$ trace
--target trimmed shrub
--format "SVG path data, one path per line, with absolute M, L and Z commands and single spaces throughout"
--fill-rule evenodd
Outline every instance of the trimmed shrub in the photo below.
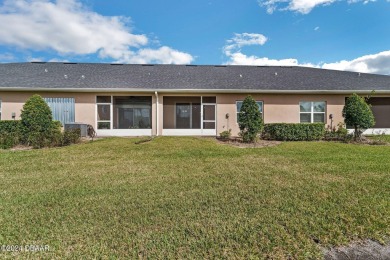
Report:
M 265 124 L 262 138 L 269 140 L 288 141 L 307 141 L 320 140 L 324 137 L 325 131 L 325 123 L 314 123 L 310 124 L 302 123 L 293 124 L 281 123 L 274 123 L 272 124 Z
M 344 124 L 340 122 L 337 126 L 337 130 L 336 127 L 331 128 L 329 125 L 325 132 L 324 139 L 326 141 L 341 141 L 348 142 L 352 140 L 353 136 L 353 135 L 348 133 L 348 131 L 344 126 Z
M 79 143 L 81 139 L 81 134 L 80 129 L 72 129 L 68 130 L 65 130 L 62 135 L 62 146 L 67 146 L 67 145 Z
M 355 141 L 360 140 L 361 136 L 365 129 L 371 128 L 375 123 L 374 115 L 371 110 L 371 106 L 367 103 L 365 98 L 358 95 L 354 93 L 351 97 L 348 97 L 345 103 L 342 113 L 343 116 L 347 125 L 348 126 L 352 126 L 354 129 L 354 137 Z
M 44 146 L 51 147 L 62 146 L 63 134 L 62 129 L 62 125 L 60 121 L 52 121 L 50 128 L 50 129 L 47 134 L 45 141 Z
M 3 132 L 1 132 L 0 135 L 0 149 L 8 149 L 14 147 L 18 142 L 18 138 L 14 135 L 9 133 Z
M 223 131 L 220 133 L 220 138 L 224 140 L 227 140 L 231 138 L 231 129 Z
M 20 139 L 20 129 L 21 123 L 20 121 L 10 120 L 2 120 L 4 121 L 0 121 L 0 148 L 3 149 L 8 149 L 13 147 L 19 143 Z
M 18 120 L 1 120 L 0 123 L 0 132 L 15 133 L 19 133 L 20 131 L 21 122 Z
M 238 122 L 240 130 L 240 135 L 244 142 L 254 142 L 263 128 L 263 122 L 259 108 L 256 102 L 253 97 L 249 95 L 244 100 L 238 115 Z
M 34 95 L 28 99 L 24 105 L 21 114 L 21 129 L 23 137 L 23 142 L 28 145 L 31 145 L 35 148 L 40 148 L 46 146 L 51 146 L 51 139 L 55 133 L 52 133 L 52 131 L 56 131 L 57 125 L 53 125 L 53 120 L 52 113 L 48 105 L 40 95 Z

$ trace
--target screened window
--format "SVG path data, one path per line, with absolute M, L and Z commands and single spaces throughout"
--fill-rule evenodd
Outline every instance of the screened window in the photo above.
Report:
M 202 120 L 201 113 L 201 97 L 191 96 L 192 97 L 176 96 L 163 96 L 163 129 L 201 129 L 201 124 Z
M 216 102 L 216 97 L 214 96 L 210 97 L 206 96 L 203 96 L 202 99 L 202 103 L 206 103 L 215 104 Z
M 326 102 L 300 102 L 300 123 L 325 123 Z
M 243 102 L 244 101 L 237 101 L 236 103 L 237 113 L 236 111 L 237 115 L 237 123 L 238 121 L 239 113 L 240 113 Z M 256 105 L 257 104 L 259 108 L 259 112 L 261 113 L 261 116 L 263 116 L 263 102 L 261 101 L 256 101 Z
M 100 129 L 111 129 L 111 96 L 97 96 L 97 128 Z
M 111 101 L 111 96 L 97 96 L 97 103 L 109 103 L 110 105 Z
M 113 98 L 113 129 L 151 129 L 152 98 L 151 96 L 118 96 Z
M 152 98 L 151 96 L 97 96 L 96 103 L 97 101 L 97 129 L 151 129 Z

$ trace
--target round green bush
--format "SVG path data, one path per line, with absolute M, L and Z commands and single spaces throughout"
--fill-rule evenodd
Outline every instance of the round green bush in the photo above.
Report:
M 50 146 L 53 129 L 54 129 L 52 113 L 48 105 L 40 95 L 34 95 L 28 99 L 24 105 L 21 114 L 21 127 L 23 142 L 36 148 L 40 148 L 46 146 Z
M 253 97 L 249 95 L 245 99 L 242 104 L 240 112 L 238 116 L 238 122 L 240 130 L 240 135 L 243 139 L 244 142 L 254 142 L 263 128 L 263 122 L 262 117 L 257 104 Z
M 352 96 L 347 98 L 345 105 L 343 109 L 342 114 L 345 120 L 346 125 L 354 127 L 354 136 L 355 140 L 360 139 L 361 135 L 364 131 L 366 129 L 370 128 L 375 125 L 375 121 L 374 116 L 372 112 L 371 107 L 366 101 L 364 97 L 358 96 L 357 94 L 353 94 Z

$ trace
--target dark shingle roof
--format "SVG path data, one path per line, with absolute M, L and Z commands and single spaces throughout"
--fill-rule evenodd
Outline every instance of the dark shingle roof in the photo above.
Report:
M 386 91 L 390 92 L 390 76 L 369 74 L 301 67 L 246 66 L 174 65 L 127 65 L 72 63 L 11 63 L 7 64 L 0 64 L 0 89 L 54 89 L 76 89 L 80 90 L 97 89 L 107 89 L 162 90 L 209 90 L 266 91 L 270 92 L 297 91 Z

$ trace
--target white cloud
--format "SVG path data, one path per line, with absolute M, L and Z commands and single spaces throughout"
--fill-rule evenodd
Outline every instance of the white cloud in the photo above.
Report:
M 156 58 L 147 55 L 135 56 L 151 50 L 147 45 L 149 41 L 145 35 L 132 33 L 128 25 L 130 21 L 129 18 L 116 16 L 110 17 L 104 16 L 87 9 L 77 0 L 58 0 L 54 2 L 47 0 L 6 0 L 0 8 L 0 24 L 2 24 L 0 31 L 0 44 L 13 46 L 25 49 L 42 51 L 50 49 L 62 55 L 80 55 L 97 54 L 102 58 L 107 58 L 127 62 L 138 59 L 148 63 L 152 61 L 158 63 L 190 63 L 194 58 L 190 55 L 165 46 L 154 51 L 161 54 L 161 48 L 166 55 L 160 55 Z
M 231 65 L 253 65 L 276 66 L 295 66 L 299 65 L 298 60 L 294 59 L 281 59 L 283 60 L 270 59 L 266 57 L 248 56 L 241 52 L 241 47 L 255 45 L 262 46 L 267 42 L 268 38 L 262 34 L 250 33 L 244 33 L 240 34 L 236 33 L 234 37 L 226 41 L 227 44 L 223 47 L 223 51 L 225 55 L 230 59 L 226 64 Z
M 227 63 L 227 64 L 232 65 L 248 65 L 269 66 L 298 66 L 299 64 L 297 59 L 283 59 L 279 60 L 275 59 L 270 59 L 266 57 L 259 57 L 252 55 L 253 56 L 248 56 L 240 52 L 237 52 L 230 55 L 230 59 Z
M 120 59 L 119 62 L 124 63 L 142 63 L 140 64 L 149 63 L 175 64 L 186 64 L 190 63 L 194 58 L 189 54 L 175 50 L 168 47 L 164 46 L 157 49 L 148 49 L 150 48 L 141 49 L 135 53 L 129 53 L 129 55 L 123 56 L 123 59 Z
M 231 46 L 240 48 L 241 47 L 251 45 L 263 45 L 266 43 L 267 39 L 268 38 L 261 34 L 251 33 L 244 33 L 240 34 L 236 33 L 235 36 L 227 41 L 230 45 Z
M 5 53 L 0 53 L 0 62 L 9 62 L 15 60 L 15 56 L 11 53 L 7 53 L 9 52 Z
M 293 58 L 279 59 L 271 59 L 267 57 L 249 56 L 239 52 L 234 53 L 229 56 L 229 60 L 226 64 L 233 65 L 247 65 L 270 66 L 297 66 L 312 67 L 345 71 L 352 71 L 357 72 L 390 75 L 390 50 L 375 54 L 362 56 L 352 60 L 343 60 L 331 63 L 323 63 L 315 64 L 308 62 L 301 62 L 297 59 Z
M 367 55 L 351 60 L 343 60 L 331 63 L 322 63 L 316 64 L 308 62 L 300 62 L 297 58 L 274 59 L 267 57 L 261 57 L 253 55 L 245 55 L 239 47 L 253 45 L 264 45 L 268 38 L 261 34 L 254 34 L 246 33 L 244 34 L 235 34 L 235 37 L 227 41 L 227 45 L 224 46 L 223 51 L 228 60 L 225 64 L 232 65 L 246 65 L 269 66 L 300 66 L 349 71 L 390 75 L 390 50 L 381 52 L 376 54 Z M 246 35 L 244 38 L 247 40 L 243 40 L 243 35 Z M 251 40 L 254 38 L 259 40 Z M 247 36 L 248 35 L 252 35 L 252 37 Z
M 258 45 L 263 45 L 267 42 L 268 38 L 261 34 L 251 33 L 242 33 L 240 34 L 236 33 L 234 37 L 228 40 L 227 39 L 227 44 L 225 45 L 223 49 L 226 55 L 228 56 L 233 53 L 231 52 L 239 51 L 243 46 Z
M 44 61 L 44 58 L 40 57 L 28 57 L 27 60 L 29 62 L 40 62 Z
M 342 70 L 369 73 L 381 74 L 390 75 L 390 49 L 389 51 L 385 51 L 375 54 L 367 55 L 351 60 L 344 60 L 332 63 L 325 63 L 321 65 L 322 68 L 329 69 Z
M 321 28 L 318 26 L 314 28 L 314 31 L 317 31 Z
M 229 65 L 233 65 L 266 66 L 293 66 L 314 67 L 318 67 L 320 66 L 310 63 L 300 63 L 297 59 L 293 58 L 278 59 L 274 59 L 266 57 L 260 57 L 253 55 L 249 56 L 240 52 L 235 52 L 237 53 L 232 53 L 229 57 L 229 61 L 225 64 Z
M 70 62 L 70 61 L 66 59 L 62 59 L 54 58 L 52 59 L 50 59 L 49 62 Z
M 276 10 L 282 10 L 282 11 L 286 10 L 296 12 L 303 14 L 307 14 L 311 12 L 314 7 L 321 6 L 326 6 L 338 1 L 346 1 L 350 4 L 355 3 L 362 2 L 366 4 L 370 2 L 376 2 L 376 0 L 258 0 L 260 6 L 265 7 L 268 13 L 271 14 Z

